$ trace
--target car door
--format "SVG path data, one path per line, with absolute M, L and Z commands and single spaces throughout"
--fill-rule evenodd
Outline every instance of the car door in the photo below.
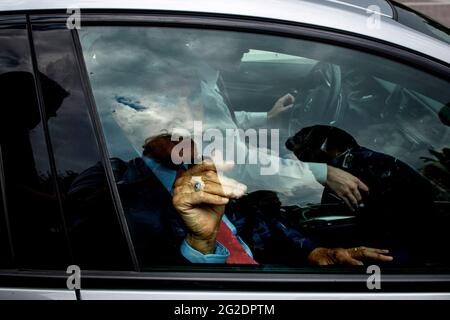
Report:
M 161 212 L 172 214 L 170 199 L 155 179 L 151 189 L 145 184 L 127 184 L 124 174 L 142 155 L 144 141 L 154 128 L 170 129 L 167 117 L 189 121 L 202 113 L 176 109 L 189 92 L 196 102 L 198 74 L 207 68 L 193 63 L 192 52 L 185 52 L 186 40 L 198 39 L 208 34 L 200 52 L 236 36 L 267 44 L 257 50 L 295 56 L 297 61 L 308 62 L 286 72 L 282 61 L 275 64 L 244 62 L 242 67 L 249 72 L 249 78 L 237 73 L 230 74 L 231 96 L 242 98 L 242 108 L 235 111 L 265 112 L 276 94 L 302 82 L 315 61 L 338 66 L 345 83 L 339 91 L 343 115 L 338 126 L 368 145 L 373 135 L 354 125 L 369 121 L 369 125 L 386 124 L 375 103 L 381 100 L 380 92 L 390 97 L 387 107 L 398 107 L 392 117 L 397 123 L 414 124 L 416 120 L 427 120 L 429 111 L 438 114 L 447 101 L 448 68 L 421 56 L 356 36 L 346 43 L 337 32 L 319 32 L 313 28 L 288 26 L 276 23 L 256 23 L 237 32 L 234 28 L 247 19 L 235 17 L 232 24 L 218 17 L 212 20 L 186 15 L 157 15 L 107 14 L 100 10 L 84 15 L 82 30 L 66 28 L 67 15 L 51 13 L 31 14 L 29 27 L 22 21 L 32 60 L 28 66 L 34 76 L 33 87 L 38 96 L 37 110 L 40 136 L 33 127 L 34 143 L 41 143 L 31 151 L 44 151 L 43 155 L 28 157 L 36 163 L 31 168 L 43 165 L 45 187 L 32 190 L 40 209 L 44 198 L 49 218 L 17 233 L 30 208 L 15 211 L 8 192 L 18 179 L 8 169 L 15 161 L 5 161 L 6 147 L 2 142 L 2 172 L 3 228 L 9 230 L 4 254 L 8 263 L 2 271 L 2 286 L 7 295 L 18 292 L 34 295 L 33 286 L 45 291 L 52 287 L 74 299 L 74 292 L 66 289 L 66 266 L 73 264 L 81 268 L 81 287 L 78 299 L 305 299 L 344 298 L 349 299 L 448 298 L 448 263 L 444 260 L 426 267 L 411 266 L 398 260 L 396 267 L 382 264 L 383 283 L 381 292 L 372 292 L 367 286 L 367 269 L 363 267 L 333 266 L 326 268 L 310 265 L 301 253 L 306 240 L 311 239 L 323 246 L 346 245 L 344 239 L 327 232 L 352 215 L 343 203 L 337 203 L 338 209 L 324 214 L 322 199 L 324 188 L 318 181 L 310 180 L 300 194 L 289 193 L 289 177 L 258 176 L 254 191 L 256 203 L 239 203 L 245 214 L 266 215 L 277 211 L 277 221 L 289 231 L 307 233 L 300 241 L 302 248 L 286 246 L 286 240 L 298 239 L 290 235 L 277 237 L 274 243 L 259 242 L 267 230 L 250 223 L 252 233 L 242 233 L 242 238 L 260 260 L 259 265 L 197 264 L 161 259 L 170 236 L 155 237 L 155 220 L 150 220 L 148 206 L 158 207 Z M 271 128 L 286 133 L 280 137 L 290 136 L 301 129 L 301 120 L 289 123 L 289 118 L 298 117 L 316 106 L 315 99 L 327 91 L 325 78 L 318 81 L 326 86 L 310 88 L 298 97 L 299 102 L 286 121 Z M 60 250 L 66 258 L 61 255 L 35 253 L 30 259 L 26 253 L 40 248 L 38 241 L 30 249 L 28 232 L 43 233 L 42 241 L 61 237 L 56 248 L 49 246 L 45 250 Z M 403 153 L 375 142 L 370 147 L 395 156 L 406 163 L 425 155 L 422 147 L 409 149 L 408 157 L 402 158 Z M 444 149 L 448 129 L 434 118 L 440 139 L 430 136 L 436 148 Z M 440 196 L 434 199 L 444 217 L 448 212 L 444 179 Z M 221 113 L 212 115 L 212 128 L 219 128 L 225 117 L 234 111 L 222 107 Z M 349 64 L 345 56 L 366 61 L 355 73 L 343 68 Z M 294 156 L 281 139 L 269 147 L 280 146 L 279 154 L 285 159 Z M 387 78 L 373 72 L 372 67 L 386 65 Z M 413 69 L 419 82 L 412 86 L 406 79 Z M 284 30 L 276 36 L 262 33 L 275 26 Z M 403 146 L 411 136 L 393 131 L 404 139 L 392 146 Z M 292 50 L 279 50 L 271 41 L 292 46 Z M 425 177 L 434 183 L 440 183 L 433 172 Z M 41 198 L 41 194 L 49 190 L 57 196 Z M 13 248 L 22 252 L 22 259 L 15 258 Z M 307 214 L 318 206 L 321 212 L 317 215 Z M 198 119 L 207 123 L 206 112 Z M 322 124 L 335 125 L 328 121 L 317 119 Z M 149 105 L 160 111 L 150 113 Z M 366 90 L 359 94 L 361 82 Z M 309 39 L 311 31 L 315 32 L 314 40 Z M 333 60 L 328 53 L 338 52 Z M 309 34 L 308 40 L 298 39 Z M 245 87 L 249 96 L 244 100 Z M 393 102 L 398 95 L 401 103 Z M 423 127 L 432 128 L 430 121 Z M 263 99 L 266 110 L 260 107 Z M 268 220 L 257 218 L 263 224 Z
M 172 25 L 153 25 L 149 15 L 146 25 L 136 26 L 130 16 L 109 16 L 100 27 L 93 16 L 87 17 L 85 28 L 77 32 L 85 65 L 84 77 L 89 77 L 94 102 L 105 137 L 109 158 L 121 158 L 124 162 L 139 158 L 143 142 L 160 128 L 170 132 L 171 128 L 166 118 L 181 115 L 187 122 L 195 118 L 197 113 L 173 111 L 181 94 L 191 93 L 194 101 L 196 92 L 195 78 L 207 69 L 203 63 L 211 59 L 211 66 L 218 63 L 216 55 L 208 56 L 208 51 L 220 48 L 230 48 L 230 44 L 244 39 L 253 44 L 237 71 L 229 67 L 220 73 L 208 70 L 213 82 L 220 79 L 221 74 L 230 98 L 238 101 L 225 114 L 236 111 L 265 112 L 278 91 L 288 90 L 293 83 L 304 83 L 307 89 L 299 94 L 297 104 L 282 125 L 277 127 L 282 138 L 287 133 L 292 136 L 305 126 L 322 125 L 335 126 L 355 137 L 364 146 L 389 159 L 397 159 L 415 171 L 423 170 L 418 165 L 427 152 L 423 143 L 405 153 L 401 147 L 411 142 L 411 135 L 398 127 L 414 125 L 415 121 L 423 123 L 424 128 L 436 128 L 440 133 L 427 142 L 438 149 L 444 149 L 448 127 L 435 118 L 450 99 L 443 89 L 448 85 L 448 71 L 446 67 L 414 54 L 358 38 L 351 39 L 352 49 L 348 49 L 348 43 L 335 44 L 339 34 L 319 34 L 314 42 L 289 38 L 288 33 L 302 34 L 311 30 L 286 27 L 284 35 L 273 36 L 256 34 L 257 26 L 244 32 L 235 32 L 232 26 L 226 31 L 203 29 L 196 18 L 185 17 L 183 21 L 193 27 L 188 29 Z M 242 297 L 242 292 L 249 297 L 308 297 L 302 282 L 310 271 L 286 262 L 286 253 L 278 247 L 280 254 L 268 257 L 261 253 L 260 258 L 269 260 L 264 269 L 240 266 L 232 271 L 225 266 L 209 265 L 160 264 L 159 257 L 140 249 L 136 251 L 141 273 L 137 275 L 122 276 L 121 280 L 130 279 L 135 285 L 127 285 L 120 281 L 121 291 L 102 290 L 101 280 L 95 279 L 95 274 L 89 274 L 89 286 L 81 293 L 84 297 L 94 298 L 111 296 L 153 298 L 157 289 L 173 288 L 169 296 L 183 298 L 193 293 L 189 290 L 199 284 L 207 294 L 223 295 L 222 289 L 232 290 L 230 297 Z M 369 240 L 364 235 L 351 233 L 357 214 L 348 210 L 343 202 L 330 205 L 323 202 L 323 184 L 311 182 L 307 193 L 304 189 L 298 198 L 282 193 L 288 182 L 279 185 L 268 176 L 268 182 L 258 179 L 257 191 L 277 192 L 282 206 L 283 222 L 285 226 L 306 233 L 308 237 L 327 247 L 339 246 L 350 247 Z M 131 218 L 141 204 L 135 194 L 123 193 L 124 184 L 117 170 L 115 182 L 130 229 L 131 238 L 136 247 L 140 247 L 144 238 Z M 402 283 L 408 279 L 427 277 L 427 272 L 409 277 L 406 272 L 419 272 L 401 259 L 401 253 L 397 253 L 395 265 L 382 264 L 382 270 L 386 270 L 389 290 L 402 290 Z M 351 289 L 365 297 L 374 297 L 366 292 L 363 270 L 340 268 L 335 269 L 343 272 L 351 270 L 351 275 L 337 274 L 342 289 L 353 279 L 357 279 Z M 383 145 L 367 128 L 381 125 L 390 127 L 382 132 L 401 135 L 400 140 Z M 445 188 L 438 187 L 441 193 L 428 206 L 438 206 L 439 224 L 446 225 L 447 204 Z M 319 268 L 312 271 L 316 280 L 328 282 L 332 278 Z M 257 254 L 258 242 L 251 236 L 244 239 Z M 210 126 L 220 128 L 223 118 L 216 113 Z M 280 138 L 280 154 L 287 156 L 291 153 Z M 260 288 L 261 280 L 271 274 L 270 287 Z M 391 117 L 386 118 L 385 108 L 398 108 Z M 428 96 L 432 101 L 418 103 L 419 96 Z M 274 63 L 266 56 L 274 53 L 280 61 Z M 402 87 L 401 100 L 393 102 L 398 94 L 397 86 Z M 317 67 L 318 73 L 308 78 L 318 61 L 322 63 Z M 305 124 L 301 123 L 309 111 L 314 114 Z M 262 62 L 255 61 L 257 53 L 266 55 Z M 327 109 L 334 114 L 329 118 L 321 118 Z M 445 257 L 433 256 L 439 260 L 438 264 L 446 264 Z M 289 289 L 297 292 L 292 296 L 283 294 Z M 407 75 L 412 75 L 419 81 L 411 83 Z M 436 183 L 432 177 L 419 173 L 432 183 Z M 440 283 L 445 286 L 447 275 L 443 274 Z M 295 282 L 287 273 L 295 271 Z M 382 243 L 382 237 L 377 237 L 373 243 Z M 202 121 L 208 121 L 204 108 Z M 427 238 L 431 235 L 424 230 L 420 230 Z M 155 295 L 168 296 L 158 290 Z M 202 57 L 197 65 L 194 57 Z M 212 21 L 208 21 L 211 28 L 216 24 Z M 278 269 L 279 264 L 290 267 Z M 394 275 L 394 270 L 400 271 L 401 275 Z M 255 53 L 252 47 L 264 52 Z M 335 99 L 328 99 L 329 95 L 336 95 Z M 106 65 L 114 66 L 107 70 Z M 416 98 L 409 100 L 411 94 Z

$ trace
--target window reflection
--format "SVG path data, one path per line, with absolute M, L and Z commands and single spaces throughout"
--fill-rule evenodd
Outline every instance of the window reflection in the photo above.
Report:
M 74 51 L 66 48 L 73 48 L 71 32 L 64 28 L 53 28 L 49 30 L 43 26 L 34 28 L 34 39 L 41 79 L 47 77 L 58 83 L 65 91 L 64 99 L 59 99 L 55 86 L 43 86 L 43 95 L 47 113 L 49 117 L 48 128 L 51 141 L 57 174 L 58 186 L 61 199 L 61 208 L 67 223 L 69 236 L 73 249 L 74 263 L 85 269 L 114 270 L 130 270 L 131 266 L 130 254 L 125 239 L 110 192 L 97 143 L 88 110 L 87 98 L 83 90 Z M 85 179 L 86 175 L 95 176 L 89 182 Z M 59 101 L 58 108 L 53 107 L 54 101 Z
M 51 172 L 46 143 L 35 88 L 35 80 L 32 71 L 27 35 L 25 26 L 0 30 L 0 62 L 0 80 L 2 91 L 2 99 L 0 111 L 0 132 L 7 201 L 7 207 L 17 265 L 21 267 L 50 268 L 60 268 L 68 262 L 68 252 L 67 243 L 64 236 L 57 198 L 55 192 L 54 177 Z M 56 82 L 42 75 L 42 86 L 54 87 L 55 98 L 60 98 L 50 106 L 56 110 L 59 106 L 66 93 Z
M 442 109 L 450 100 L 448 83 L 418 70 L 380 57 L 315 42 L 241 33 L 164 28 L 84 28 L 80 33 L 85 59 L 111 157 L 120 159 L 116 179 L 135 243 L 139 248 L 145 265 L 160 262 L 165 253 L 174 251 L 172 258 L 181 256 L 179 248 L 191 226 L 174 211 L 170 199 L 174 181 L 192 170 L 191 158 L 213 158 L 218 155 L 210 150 L 219 150 L 222 157 L 238 163 L 226 175 L 248 186 L 247 194 L 226 206 L 225 215 L 258 263 L 308 265 L 312 250 L 319 248 L 346 248 L 363 245 L 389 249 L 395 260 L 385 264 L 401 266 L 449 263 L 439 252 L 449 243 L 443 231 L 448 222 L 448 189 L 440 174 L 445 162 L 450 132 L 442 117 Z M 358 183 L 359 200 L 356 191 L 345 193 L 330 178 L 335 174 L 359 179 L 369 190 Z M 166 155 L 155 159 L 145 154 L 148 141 L 170 140 L 181 131 L 184 138 L 152 146 Z M 185 152 L 182 163 L 175 163 L 172 152 L 184 141 L 194 142 L 194 147 Z M 164 243 L 171 239 L 170 250 L 148 256 L 157 240 Z M 137 187 L 140 180 L 149 182 L 153 189 Z M 275 162 L 278 166 L 274 174 L 263 174 Z M 261 143 L 261 132 L 266 135 L 266 144 Z M 353 210 L 352 199 L 360 203 Z M 239 162 L 239 155 L 244 155 L 244 162 Z M 249 161 L 254 154 L 256 163 Z

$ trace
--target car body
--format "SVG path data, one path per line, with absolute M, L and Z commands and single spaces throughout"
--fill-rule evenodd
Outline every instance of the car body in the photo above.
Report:
M 30 190 L 19 185 L 26 175 L 34 175 L 33 170 L 13 176 L 28 164 L 11 157 L 7 141 L 0 152 L 0 180 L 2 187 L 2 239 L 8 262 L 0 269 L 0 299 L 250 299 L 254 300 L 297 299 L 450 299 L 450 276 L 448 266 L 428 270 L 414 269 L 383 274 L 383 291 L 370 291 L 366 286 L 368 274 L 360 271 L 352 273 L 306 269 L 301 272 L 277 272 L 275 268 L 253 273 L 244 268 L 234 272 L 224 269 L 143 268 L 139 264 L 118 189 L 114 186 L 115 167 L 107 164 L 117 146 L 109 140 L 111 131 L 102 115 L 99 88 L 95 75 L 107 68 L 125 74 L 121 60 L 106 65 L 95 65 L 102 55 L 109 55 L 99 50 L 93 53 L 87 48 L 99 42 L 88 40 L 90 31 L 101 33 L 101 27 L 144 27 L 204 30 L 214 32 L 224 31 L 245 33 L 257 43 L 264 43 L 263 38 L 273 36 L 291 43 L 298 39 L 310 43 L 342 48 L 343 55 L 358 51 L 360 65 L 375 56 L 373 64 L 367 63 L 367 70 L 379 69 L 380 73 L 389 72 L 391 66 L 387 62 L 384 70 L 381 61 L 392 61 L 392 68 L 402 65 L 412 78 L 422 80 L 417 86 L 431 85 L 418 92 L 394 92 L 387 82 L 380 80 L 380 86 L 390 93 L 387 97 L 393 100 L 398 95 L 402 96 L 407 110 L 425 109 L 436 118 L 442 103 L 449 102 L 444 87 L 450 80 L 450 46 L 448 29 L 411 11 L 412 17 L 404 24 L 397 12 L 406 8 L 390 1 L 276 0 L 180 1 L 109 0 L 63 1 L 29 1 L 5 0 L 0 5 L 0 40 L 20 48 L 4 55 L 0 61 L 5 67 L 0 72 L 25 71 L 35 76 L 4 81 L 24 105 L 31 102 L 20 100 L 23 92 L 36 90 L 37 115 L 21 129 L 12 123 L 29 111 L 3 114 L 7 128 L 11 116 L 11 127 L 4 131 L 4 135 L 18 135 L 25 130 L 30 132 L 34 166 L 43 168 L 36 177 L 48 171 L 48 180 L 42 182 L 46 208 L 33 207 L 36 211 L 49 210 L 46 227 L 53 233 L 44 235 L 34 229 L 35 221 L 26 215 L 16 218 L 10 216 L 11 206 Z M 110 208 L 98 208 L 115 214 L 108 215 L 110 232 L 105 226 L 104 237 L 117 237 L 117 255 L 127 257 L 109 270 L 104 264 L 81 270 L 81 288 L 69 289 L 67 267 L 78 262 L 65 250 L 83 234 L 68 235 L 69 224 L 75 211 L 84 209 L 73 202 L 66 202 L 66 181 L 98 161 L 105 165 L 106 179 L 111 188 L 108 194 Z M 304 81 L 317 62 L 308 55 L 300 59 L 291 51 L 276 52 L 255 46 L 245 55 L 238 73 L 224 72 L 223 76 L 231 98 L 237 104 L 247 103 L 250 111 L 260 112 L 255 107 L 264 101 L 272 100 L 281 92 L 295 88 L 286 84 L 299 73 Z M 448 131 L 436 121 L 424 124 L 423 134 L 414 135 L 416 122 L 403 126 L 402 133 L 412 141 L 420 140 L 420 150 L 426 150 L 434 139 L 444 146 Z M 33 249 L 24 249 L 32 239 L 17 240 L 18 235 L 22 236 L 35 231 Z M 69 149 L 73 142 L 84 158 L 77 159 Z M 375 143 L 370 147 L 385 152 L 390 141 L 382 145 Z M 337 106 L 332 112 L 335 116 L 330 123 L 341 120 L 340 110 Z M 81 18 L 81 29 L 68 27 L 77 17 Z M 31 221 L 23 232 L 14 229 L 25 221 Z M 40 252 L 41 245 L 57 243 L 56 247 Z M 448 213 L 448 201 L 440 201 L 441 211 Z M 116 97 L 117 102 L 131 105 L 128 97 Z M 71 100 L 61 113 L 59 106 L 68 96 Z M 405 156 L 404 161 L 415 164 L 418 160 Z M 278 88 L 273 83 L 274 79 L 282 79 Z M 17 204 L 17 208 L 32 209 L 24 204 Z M 404 150 L 397 150 L 394 156 L 401 157 Z M 20 255 L 22 249 L 34 256 Z M 30 199 L 41 196 L 31 191 Z M 48 237 L 41 244 L 38 236 Z M 12 186 L 12 178 L 20 182 Z M 16 192 L 17 199 L 11 196 L 11 192 Z M 346 217 L 336 221 L 348 222 Z M 100 42 L 99 48 L 109 44 Z

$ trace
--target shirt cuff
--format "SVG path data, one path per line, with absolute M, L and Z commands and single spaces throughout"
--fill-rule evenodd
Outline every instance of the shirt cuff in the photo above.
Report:
M 213 254 L 204 254 L 196 250 L 189 245 L 185 239 L 181 245 L 180 249 L 181 253 L 186 259 L 192 263 L 211 263 L 224 264 L 228 258 L 230 254 L 227 248 L 218 242 L 216 242 L 215 251 Z
M 245 130 L 248 129 L 254 129 L 265 126 L 267 123 L 267 112 L 251 112 L 239 111 L 234 113 L 239 127 Z
M 325 185 L 327 181 L 327 165 L 322 163 L 307 163 L 309 167 L 309 168 L 317 181 L 323 185 Z
M 267 123 L 268 118 L 267 113 L 268 112 L 252 112 L 250 113 L 249 114 L 249 120 L 250 128 L 254 127 L 258 127 L 265 126 Z

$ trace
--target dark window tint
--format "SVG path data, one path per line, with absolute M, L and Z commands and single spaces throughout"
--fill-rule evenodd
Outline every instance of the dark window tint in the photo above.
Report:
M 52 174 L 39 104 L 36 94 L 34 78 L 27 32 L 25 25 L 18 26 L 5 26 L 0 29 L 0 87 L 2 98 L 0 102 L 0 139 L 2 151 L 5 181 L 5 192 L 7 196 L 7 212 L 10 220 L 11 232 L 18 267 L 49 268 L 61 268 L 69 262 L 67 243 L 63 230 L 58 201 L 55 192 L 54 176 Z M 51 85 L 58 85 L 46 77 L 45 83 Z
M 46 110 L 47 121 L 56 168 L 59 191 L 73 249 L 75 262 L 83 268 L 100 269 L 131 269 L 129 252 L 126 243 L 111 196 L 97 143 L 88 109 L 88 103 L 83 89 L 71 32 L 64 27 L 60 28 L 42 26 L 33 28 L 33 35 Z

